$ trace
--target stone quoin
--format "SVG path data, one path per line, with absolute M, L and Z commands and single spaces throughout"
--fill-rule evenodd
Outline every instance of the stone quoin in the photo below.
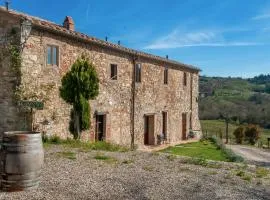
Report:
M 4 38 L 9 32 L 15 28 L 21 36 L 21 73 L 19 79 L 22 100 L 35 100 L 44 102 L 44 109 L 35 111 L 34 125 L 35 129 L 49 136 L 57 135 L 63 138 L 73 137 L 69 131 L 69 125 L 71 105 L 64 102 L 59 95 L 59 89 L 63 75 L 69 71 L 74 61 L 83 54 L 87 56 L 96 68 L 100 81 L 100 92 L 96 99 L 90 101 L 91 109 L 91 129 L 83 132 L 81 139 L 91 141 L 104 140 L 108 142 L 124 145 L 129 145 L 131 141 L 131 136 L 134 132 L 135 145 L 141 146 L 158 144 L 162 138 L 167 143 L 176 143 L 187 139 L 190 131 L 200 132 L 201 128 L 198 116 L 198 93 L 199 69 L 195 67 L 178 62 L 169 59 L 130 49 L 123 46 L 98 39 L 75 31 L 75 23 L 71 17 L 66 17 L 63 26 L 29 15 L 0 7 L 0 37 Z M 15 81 L 18 75 L 13 72 L 8 58 L 0 59 L 0 132 L 28 129 L 31 118 L 29 114 L 19 107 L 14 99 Z M 32 27 L 23 27 L 23 22 L 27 22 Z M 0 40 L 0 45 L 5 44 L 4 40 Z

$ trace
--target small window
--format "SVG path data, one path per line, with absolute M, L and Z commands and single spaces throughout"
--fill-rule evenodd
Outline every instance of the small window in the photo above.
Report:
M 164 72 L 164 84 L 168 84 L 168 69 L 169 68 L 165 67 Z
M 137 82 L 141 82 L 141 64 L 139 63 L 135 65 L 135 81 Z
M 57 46 L 53 46 L 49 45 L 48 47 L 47 45 L 47 65 L 53 65 L 58 66 L 59 56 L 59 51 Z
M 115 64 L 111 64 L 111 79 L 113 80 L 117 80 L 117 65 Z
M 187 74 L 188 73 L 184 72 L 183 83 L 184 86 L 187 86 Z

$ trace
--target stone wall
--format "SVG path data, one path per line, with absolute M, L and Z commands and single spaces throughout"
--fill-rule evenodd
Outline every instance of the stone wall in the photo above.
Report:
M 4 131 L 8 131 L 23 130 L 27 129 L 28 124 L 26 124 L 26 120 L 24 120 L 24 115 L 20 114 L 21 113 L 17 106 L 14 96 L 16 87 L 16 83 L 19 77 L 15 74 L 10 62 L 10 57 L 8 53 L 8 49 L 7 43 L 9 43 L 9 38 L 13 29 L 13 35 L 20 36 L 20 23 L 18 19 L 10 17 L 7 17 L 4 13 L 0 13 L 0 138 Z
M 90 131 L 86 131 L 83 136 L 86 140 L 94 140 L 95 126 L 95 112 L 107 113 L 107 123 L 106 140 L 121 144 L 128 144 L 130 140 L 130 113 L 131 73 L 132 65 L 129 59 L 126 55 L 120 56 L 118 53 L 99 48 L 95 46 L 73 41 L 69 39 L 38 31 L 33 30 L 31 35 L 28 40 L 22 56 L 23 57 L 22 80 L 25 90 L 25 96 L 33 96 L 33 99 L 45 101 L 45 110 L 36 112 L 36 122 L 37 128 L 46 132 L 51 135 L 56 134 L 64 138 L 69 137 L 68 125 L 70 117 L 70 110 L 71 106 L 67 105 L 59 96 L 59 89 L 61 82 L 61 78 L 71 67 L 75 60 L 83 54 L 87 56 L 94 65 L 99 75 L 100 83 L 100 93 L 96 100 L 90 101 L 91 105 L 92 127 Z M 60 66 L 46 66 L 46 51 L 47 45 L 58 45 L 60 54 Z M 110 80 L 110 64 L 118 64 L 118 80 Z M 52 87 L 46 88 L 49 84 Z M 29 95 L 32 91 L 34 95 Z
M 144 116 L 148 114 L 155 114 L 155 139 L 157 135 L 162 133 L 162 112 L 167 112 L 168 117 L 167 134 L 168 143 L 175 143 L 182 140 L 182 114 L 187 113 L 187 130 L 189 130 L 189 126 L 192 130 L 200 130 L 200 124 L 198 118 L 198 105 L 196 100 L 198 96 L 198 74 L 196 74 L 186 71 L 187 75 L 187 85 L 184 87 L 183 81 L 184 75 L 184 71 L 168 66 L 168 85 L 164 84 L 164 68 L 166 65 L 153 64 L 148 62 L 142 61 L 142 82 L 136 84 L 136 98 L 135 104 L 136 116 L 135 120 L 136 140 L 140 144 L 144 144 Z M 190 114 L 192 117 L 192 122 L 190 126 Z M 192 103 L 191 100 L 191 89 L 192 87 Z M 191 80 L 193 82 L 191 87 Z
M 49 135 L 58 135 L 63 138 L 72 137 L 68 131 L 71 106 L 65 103 L 59 96 L 59 89 L 63 75 L 70 69 L 75 60 L 83 54 L 87 56 L 94 65 L 98 73 L 100 81 L 100 92 L 98 97 L 94 100 L 90 101 L 91 109 L 91 130 L 83 132 L 83 139 L 88 140 L 95 140 L 96 122 L 95 113 L 106 113 L 106 141 L 121 144 L 129 145 L 131 140 L 131 124 L 133 57 L 129 55 L 113 50 L 86 43 L 81 42 L 44 31 L 33 28 L 22 52 L 22 83 L 20 87 L 21 95 L 22 99 L 43 101 L 45 104 L 44 110 L 36 111 L 34 120 L 35 128 Z M 151 60 L 140 58 L 136 61 L 142 64 L 142 83 L 136 83 L 135 92 L 135 143 L 141 146 L 144 142 L 144 134 L 145 128 L 144 117 L 148 114 L 155 114 L 155 143 L 157 143 L 156 136 L 162 132 L 162 111 L 168 112 L 168 142 L 177 142 L 182 140 L 182 113 L 187 113 L 187 127 L 196 130 L 200 130 L 200 126 L 198 118 L 198 104 L 196 100 L 198 96 L 198 74 L 185 69 L 181 69 L 171 66 L 165 66 L 169 68 L 168 85 L 165 85 L 163 80 L 165 64 Z M 47 45 L 55 45 L 59 47 L 59 66 L 47 66 L 46 61 L 46 54 Z M 118 80 L 110 80 L 110 64 L 117 64 L 118 68 Z M 12 109 L 12 106 L 4 102 L 0 108 L 2 113 L 8 109 Z M 187 74 L 187 86 L 183 85 L 184 70 Z M 0 102 L 9 95 L 5 93 L 0 96 Z M 189 116 L 193 116 L 190 124 Z M 5 84 L 8 84 L 9 80 L 5 80 Z M 8 131 L 11 127 L 4 127 Z M 3 119 L 8 120 L 7 115 Z

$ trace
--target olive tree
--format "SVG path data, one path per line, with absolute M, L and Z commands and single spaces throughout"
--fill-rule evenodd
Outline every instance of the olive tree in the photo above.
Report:
M 72 66 L 71 70 L 61 79 L 62 85 L 60 88 L 60 95 L 65 101 L 73 106 L 71 113 L 70 128 L 71 133 L 73 134 L 75 139 L 80 139 L 81 133 L 84 130 L 88 130 L 90 127 L 90 109 L 89 100 L 94 99 L 99 93 L 99 81 L 97 73 L 94 66 L 89 61 L 85 56 L 80 57 L 82 58 L 78 58 Z

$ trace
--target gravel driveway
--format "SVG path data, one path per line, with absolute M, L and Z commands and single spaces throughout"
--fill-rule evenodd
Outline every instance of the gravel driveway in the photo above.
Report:
M 254 147 L 239 145 L 227 145 L 227 147 L 231 148 L 235 153 L 240 155 L 248 161 L 253 164 L 259 165 L 261 166 L 270 167 L 270 151 L 268 150 L 259 149 Z
M 149 199 L 182 199 L 186 200 L 193 199 L 218 199 L 222 200 L 243 199 L 270 199 L 270 189 L 269 178 L 265 181 L 254 177 L 251 182 L 242 179 L 234 174 L 234 170 L 238 170 L 244 167 L 231 164 L 223 164 L 219 167 L 213 168 L 189 164 L 181 157 L 176 158 L 165 154 L 134 152 L 98 152 L 94 151 L 88 152 L 84 152 L 72 149 L 65 149 L 59 145 L 46 150 L 45 163 L 39 189 L 32 191 L 16 193 L 6 193 L 0 192 L 0 200 L 8 200 L 55 199 L 59 200 L 64 199 L 109 199 L 113 200 L 132 199 L 144 200 Z M 60 152 L 73 150 L 75 157 L 68 158 Z M 98 154 L 101 158 L 108 155 L 107 160 L 99 160 L 95 158 Z

